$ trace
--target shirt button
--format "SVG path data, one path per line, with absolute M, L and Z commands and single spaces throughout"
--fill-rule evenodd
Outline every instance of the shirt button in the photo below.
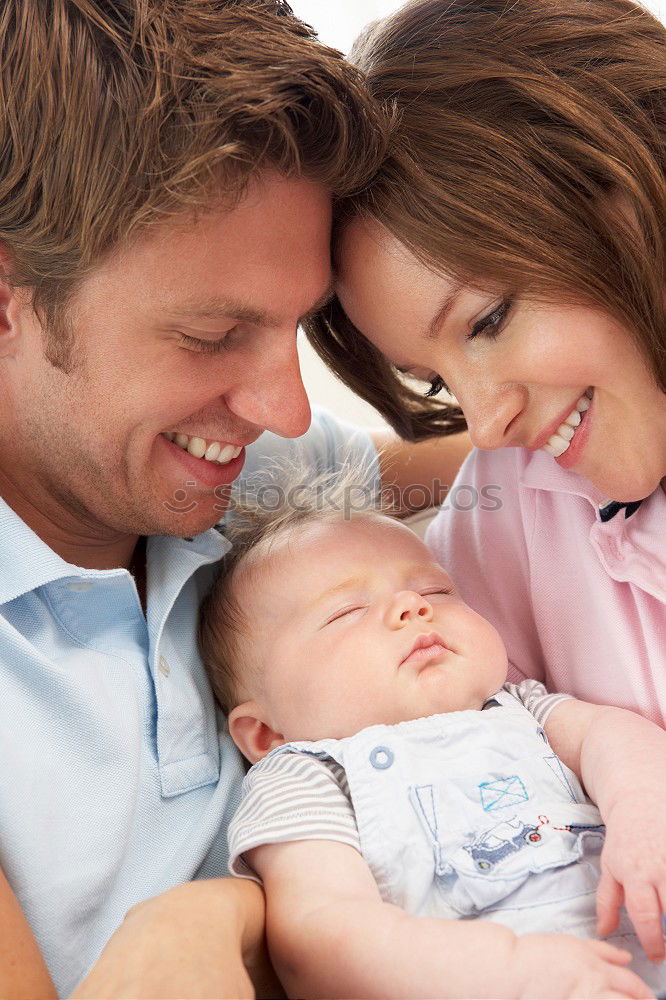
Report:
M 78 592 L 85 592 L 90 591 L 93 587 L 93 583 L 89 581 L 82 580 L 79 580 L 68 583 L 68 587 L 71 591 Z
M 378 769 L 389 769 L 394 761 L 394 756 L 392 752 L 389 748 L 382 746 L 377 746 L 372 751 L 370 755 L 370 762 L 373 768 Z
M 162 656 L 160 656 L 158 665 L 160 673 L 165 677 L 168 677 L 170 673 L 170 667 L 166 659 Z

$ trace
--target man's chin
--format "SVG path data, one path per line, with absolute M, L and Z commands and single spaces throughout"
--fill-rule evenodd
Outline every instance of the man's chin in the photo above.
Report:
M 183 488 L 167 500 L 161 500 L 153 494 L 136 497 L 131 508 L 117 506 L 113 517 L 107 519 L 106 523 L 126 533 L 144 536 L 154 536 L 163 535 L 175 537 L 190 538 L 205 532 L 222 520 L 228 506 L 227 498 L 218 490 L 219 496 L 202 494 L 191 491 L 189 496 Z
M 205 532 L 221 521 L 224 516 L 227 505 L 214 498 L 212 502 L 207 497 L 205 502 L 200 503 L 186 510 L 165 510 L 165 517 L 160 519 L 161 523 L 157 525 L 154 534 L 162 534 L 177 537 L 190 538 Z

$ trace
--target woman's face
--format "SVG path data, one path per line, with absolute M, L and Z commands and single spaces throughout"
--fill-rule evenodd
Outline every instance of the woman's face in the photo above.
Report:
M 338 251 L 338 296 L 350 320 L 393 364 L 428 383 L 439 377 L 461 403 L 474 445 L 485 450 L 506 447 L 544 448 L 559 464 L 584 476 L 606 497 L 624 502 L 647 497 L 666 476 L 666 398 L 627 330 L 603 312 L 583 306 L 539 304 L 463 287 L 425 267 L 379 223 L 359 219 L 350 223 L 343 232 Z

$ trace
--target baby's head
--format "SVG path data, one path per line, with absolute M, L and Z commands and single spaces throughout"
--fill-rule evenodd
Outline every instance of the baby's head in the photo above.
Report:
M 407 526 L 371 509 L 345 517 L 333 497 L 314 499 L 309 511 L 299 497 L 298 509 L 260 513 L 242 533 L 201 611 L 200 646 L 216 695 L 229 714 L 230 733 L 245 756 L 253 763 L 285 741 L 346 737 L 376 723 L 390 724 L 445 712 L 479 708 L 505 682 L 507 662 L 504 644 L 495 629 L 457 597 L 451 580 L 423 543 Z

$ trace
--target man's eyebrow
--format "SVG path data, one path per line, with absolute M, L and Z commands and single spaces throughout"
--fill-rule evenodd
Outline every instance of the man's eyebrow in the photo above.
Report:
M 430 341 L 436 340 L 442 325 L 455 306 L 463 290 L 463 285 L 457 284 L 448 295 L 438 310 L 435 316 L 423 334 L 423 339 Z
M 334 282 L 332 279 L 326 290 L 306 313 L 305 315 L 300 318 L 299 322 L 301 322 L 312 317 L 326 306 L 329 305 L 335 296 L 335 287 Z
M 182 303 L 176 308 L 167 308 L 166 313 L 168 318 L 177 320 L 182 319 L 220 320 L 225 319 L 234 319 L 240 322 L 247 322 L 258 325 L 269 325 L 273 318 L 269 313 L 255 308 L 236 300 L 213 297 L 209 299 Z
M 279 326 L 280 319 L 266 310 L 258 309 L 236 300 L 212 297 L 205 300 L 197 300 L 190 303 L 182 303 L 176 308 L 169 308 L 166 313 L 167 317 L 172 320 L 205 320 L 216 321 L 228 319 L 263 327 Z M 334 287 L 332 281 L 324 292 L 303 317 L 299 318 L 299 323 L 317 312 L 330 302 L 334 296 Z

